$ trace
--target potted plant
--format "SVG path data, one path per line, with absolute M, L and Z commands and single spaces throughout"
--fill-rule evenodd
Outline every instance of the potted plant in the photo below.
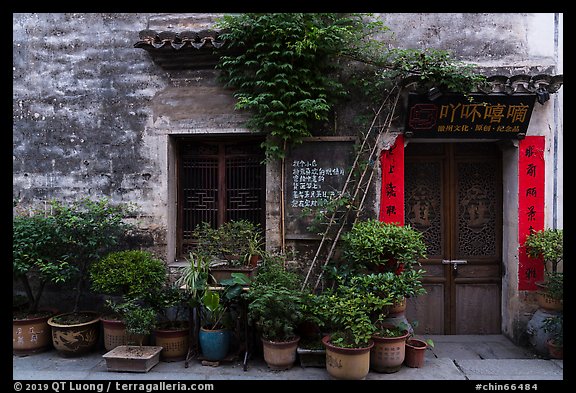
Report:
M 17 355 L 26 355 L 41 352 L 51 347 L 51 330 L 47 322 L 54 314 L 54 310 L 40 307 L 45 287 L 49 283 L 57 284 L 66 281 L 70 278 L 72 271 L 63 253 L 63 243 L 57 232 L 55 217 L 36 211 L 31 214 L 17 214 L 13 216 L 13 279 L 21 284 L 26 296 L 16 295 L 14 299 L 20 299 L 17 307 L 13 307 L 13 353 Z
M 251 284 L 250 290 L 245 296 L 248 302 L 248 318 L 250 323 L 255 326 L 260 335 L 263 346 L 264 359 L 270 369 L 275 370 L 285 370 L 292 367 L 296 359 L 297 348 L 300 338 L 295 331 L 303 316 L 303 295 L 300 289 L 300 280 L 297 274 L 286 269 L 280 256 L 274 256 L 268 255 L 264 260 Z
M 370 366 L 374 371 L 386 373 L 393 373 L 399 371 L 405 359 L 405 346 L 406 340 L 410 334 L 407 326 L 396 325 L 388 325 L 382 322 L 372 337 L 374 344 L 370 354 Z
M 159 363 L 160 355 L 163 348 L 160 346 L 154 346 L 144 345 L 145 338 L 150 335 L 157 323 L 157 313 L 155 309 L 137 300 L 130 300 L 116 305 L 116 310 L 122 315 L 126 325 L 127 334 L 136 338 L 137 345 L 120 345 L 102 355 L 106 362 L 108 371 L 135 372 L 147 372 L 157 364 Z
M 383 308 L 392 304 L 392 300 L 389 296 L 377 295 L 362 286 L 341 283 L 333 290 L 327 290 L 321 294 L 318 311 L 322 319 L 327 321 L 327 327 L 331 333 L 323 337 L 322 341 L 326 349 L 326 368 L 330 375 L 337 379 L 364 379 L 369 372 L 370 364 L 370 352 L 374 344 L 372 337 L 377 330 L 377 324 Z
M 102 258 L 92 263 L 89 269 L 89 275 L 91 282 L 91 289 L 98 293 L 116 297 L 119 300 L 107 299 L 108 308 L 116 312 L 106 313 L 100 317 L 103 327 L 105 349 L 109 351 L 120 345 L 131 344 L 122 312 L 125 308 L 115 308 L 114 303 L 122 303 L 134 300 L 144 301 L 148 304 L 157 304 L 162 301 L 162 288 L 167 284 L 168 276 L 164 262 L 154 257 L 152 253 L 142 250 L 123 250 L 110 252 Z
M 256 261 L 251 256 L 262 254 L 263 238 L 260 226 L 249 221 L 245 220 L 235 220 L 224 223 L 217 228 L 213 228 L 210 223 L 204 222 L 198 225 L 194 231 L 193 236 L 197 242 L 195 253 L 202 254 L 210 261 L 210 273 L 214 283 L 218 283 L 231 277 L 232 272 L 246 273 L 251 278 L 256 268 Z
M 209 270 L 209 258 L 204 254 L 194 252 L 190 252 L 189 257 L 187 260 L 188 264 L 184 268 L 180 277 L 176 280 L 175 285 L 186 293 L 187 296 L 189 309 L 191 313 L 190 318 L 193 324 L 192 341 L 190 349 L 196 354 L 200 353 L 198 340 L 200 329 L 200 314 L 202 303 L 204 293 L 208 287 L 208 283 L 210 275 Z
M 344 259 L 351 265 L 359 269 L 365 269 L 369 271 L 382 272 L 390 271 L 399 274 L 405 269 L 409 269 L 419 264 L 419 259 L 425 257 L 426 247 L 421 233 L 407 225 L 403 226 L 393 223 L 387 223 L 373 219 L 356 222 L 349 231 L 342 236 Z
M 549 333 L 550 337 L 547 339 L 546 343 L 550 357 L 556 359 L 563 359 L 563 313 L 557 313 L 559 314 L 552 315 L 544 319 L 542 323 L 544 332 Z
M 540 307 L 547 310 L 558 311 L 562 311 L 563 289 L 563 273 L 559 270 L 559 266 L 563 261 L 563 229 L 556 229 L 548 228 L 543 230 L 532 232 L 527 236 L 524 244 L 528 256 L 532 258 L 541 258 L 544 265 L 545 276 L 543 281 L 535 283 L 540 289 L 537 293 L 537 300 Z
M 52 330 L 52 341 L 55 348 L 64 356 L 76 356 L 93 350 L 98 342 L 100 313 L 93 311 L 79 310 L 80 300 L 86 289 L 90 265 L 112 251 L 131 226 L 124 221 L 130 211 L 129 205 L 113 205 L 105 198 L 94 201 L 88 198 L 83 198 L 68 205 L 53 200 L 51 206 L 57 225 L 58 234 L 64 243 L 64 256 L 76 274 L 61 285 L 72 285 L 74 296 L 73 307 L 71 311 L 56 315 L 50 318 L 48 322 Z
M 154 331 L 155 345 L 163 347 L 160 358 L 163 361 L 169 362 L 182 360 L 186 358 L 189 348 L 190 326 L 188 314 L 188 302 L 189 298 L 188 293 L 183 290 L 174 284 L 166 284 L 155 298 L 154 303 L 159 315 L 159 321 Z
M 233 273 L 230 279 L 222 280 L 219 287 L 215 287 L 207 286 L 202 295 L 200 306 L 200 329 L 198 339 L 201 352 L 204 359 L 210 361 L 219 361 L 225 359 L 229 351 L 233 330 L 232 306 L 240 297 L 244 286 L 249 283 L 249 279 L 244 273 Z

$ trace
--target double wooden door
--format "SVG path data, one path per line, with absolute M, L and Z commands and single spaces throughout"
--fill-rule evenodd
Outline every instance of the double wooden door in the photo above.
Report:
M 501 155 L 499 147 L 492 143 L 408 143 L 405 152 L 405 222 L 423 233 L 427 247 L 427 259 L 422 261 L 422 267 L 426 272 L 424 284 L 428 294 L 409 300 L 406 314 L 409 321 L 418 320 L 416 332 L 422 334 L 501 334 L 502 218 L 502 204 Z

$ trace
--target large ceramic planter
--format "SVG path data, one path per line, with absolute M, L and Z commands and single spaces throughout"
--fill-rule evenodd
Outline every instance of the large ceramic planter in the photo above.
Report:
M 103 357 L 106 361 L 108 371 L 129 372 L 147 372 L 152 368 L 159 363 L 160 353 L 162 351 L 162 347 L 156 346 L 133 346 L 123 345 L 117 347 L 103 355 Z
M 396 337 L 391 337 L 373 336 L 374 345 L 370 354 L 370 367 L 375 371 L 385 373 L 393 373 L 399 371 L 405 359 L 405 342 L 409 334 L 407 331 L 404 335 Z
M 36 316 L 29 318 L 13 319 L 13 355 L 23 356 L 43 352 L 50 348 L 52 344 L 51 333 L 51 329 L 47 322 L 55 313 L 47 311 L 43 316 L 41 312 Z
M 365 379 L 369 372 L 370 364 L 370 351 L 374 344 L 373 340 L 366 348 L 343 348 L 334 346 L 330 342 L 330 336 L 324 336 L 322 341 L 326 349 L 326 367 L 327 371 L 334 379 L 349 380 L 361 380 Z
M 72 357 L 81 355 L 90 352 L 95 349 L 98 342 L 100 323 L 100 314 L 90 311 L 84 311 L 80 313 L 87 315 L 88 319 L 86 322 L 71 324 L 63 324 L 55 321 L 55 318 L 59 317 L 72 315 L 73 313 L 60 314 L 49 319 L 47 324 L 51 326 L 52 334 L 52 342 L 56 350 L 62 355 L 68 357 Z
M 230 343 L 230 336 L 231 332 L 227 329 L 209 330 L 201 327 L 198 338 L 203 359 L 210 361 L 216 361 L 223 360 L 228 354 Z
M 405 346 L 405 365 L 412 368 L 419 368 L 423 367 L 425 360 L 425 356 L 427 347 L 427 343 L 421 340 L 412 338 L 407 340 Z
M 183 324 L 176 328 L 162 327 L 155 330 L 155 344 L 163 348 L 159 358 L 163 361 L 170 362 L 184 360 L 187 356 L 189 348 L 190 329 L 188 324 Z
M 298 344 L 301 337 L 297 337 L 290 341 L 281 342 L 262 339 L 261 340 L 263 344 L 263 353 L 264 359 L 270 369 L 275 370 L 286 370 L 291 368 L 295 362 Z

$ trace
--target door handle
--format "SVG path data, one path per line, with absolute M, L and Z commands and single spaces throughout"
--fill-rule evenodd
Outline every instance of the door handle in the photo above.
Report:
M 452 260 L 444 259 L 443 261 L 442 259 L 442 264 L 452 264 L 454 270 L 457 270 L 457 266 L 461 264 L 467 264 L 467 260 Z

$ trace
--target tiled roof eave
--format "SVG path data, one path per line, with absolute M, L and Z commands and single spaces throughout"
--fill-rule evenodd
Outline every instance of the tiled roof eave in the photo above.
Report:
M 563 74 L 556 75 L 544 74 L 533 75 L 523 74 L 518 74 L 513 76 L 499 75 L 494 75 L 487 78 L 485 85 L 479 85 L 475 91 L 470 91 L 470 93 L 508 95 L 534 94 L 539 95 L 552 94 L 557 92 L 563 84 Z M 402 84 L 405 90 L 419 92 L 425 88 L 420 84 L 420 76 L 412 76 L 404 79 Z

